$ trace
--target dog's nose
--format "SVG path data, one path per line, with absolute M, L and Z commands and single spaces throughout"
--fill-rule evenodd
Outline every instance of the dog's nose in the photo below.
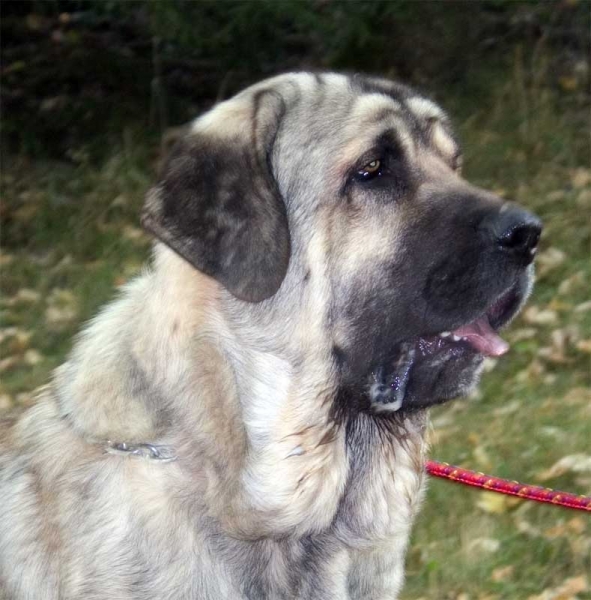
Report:
M 492 221 L 488 223 L 485 227 L 492 235 L 497 246 L 504 254 L 511 257 L 525 265 L 529 264 L 533 261 L 542 230 L 541 221 L 534 215 L 510 203 L 505 203 Z

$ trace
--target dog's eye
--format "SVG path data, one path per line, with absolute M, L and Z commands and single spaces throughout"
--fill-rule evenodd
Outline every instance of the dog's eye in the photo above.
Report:
M 374 159 L 362 167 L 364 168 L 358 170 L 355 175 L 356 179 L 360 181 L 367 181 L 372 179 L 382 174 L 382 161 L 378 159 Z

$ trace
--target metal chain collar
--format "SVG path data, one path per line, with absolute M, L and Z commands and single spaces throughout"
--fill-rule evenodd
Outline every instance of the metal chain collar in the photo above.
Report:
M 107 441 L 106 452 L 110 454 L 114 454 L 126 456 L 133 456 L 161 462 L 171 462 L 177 460 L 177 457 L 172 449 L 167 446 L 148 443 L 141 443 L 133 444 L 125 442 L 117 442 Z

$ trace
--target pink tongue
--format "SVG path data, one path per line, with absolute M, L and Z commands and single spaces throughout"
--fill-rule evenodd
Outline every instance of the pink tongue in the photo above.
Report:
M 499 356 L 505 353 L 509 350 L 509 344 L 498 335 L 491 327 L 486 316 L 470 324 L 461 327 L 453 331 L 452 334 L 463 338 L 478 351 L 487 356 Z

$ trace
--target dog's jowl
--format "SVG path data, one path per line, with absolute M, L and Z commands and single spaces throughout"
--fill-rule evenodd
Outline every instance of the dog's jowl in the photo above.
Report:
M 137 279 L 83 331 L 66 363 L 57 370 L 34 407 L 4 426 L 0 438 L 0 597 L 14 600 L 181 600 L 394 599 L 402 587 L 404 560 L 410 529 L 423 497 L 426 407 L 467 394 L 476 384 L 484 356 L 502 356 L 509 348 L 498 332 L 520 309 L 531 288 L 532 264 L 542 226 L 532 214 L 462 179 L 460 148 L 443 109 L 405 86 L 374 78 L 302 73 L 283 75 L 257 84 L 198 118 L 172 152 L 146 201 L 141 222 L 156 237 L 152 269 Z

